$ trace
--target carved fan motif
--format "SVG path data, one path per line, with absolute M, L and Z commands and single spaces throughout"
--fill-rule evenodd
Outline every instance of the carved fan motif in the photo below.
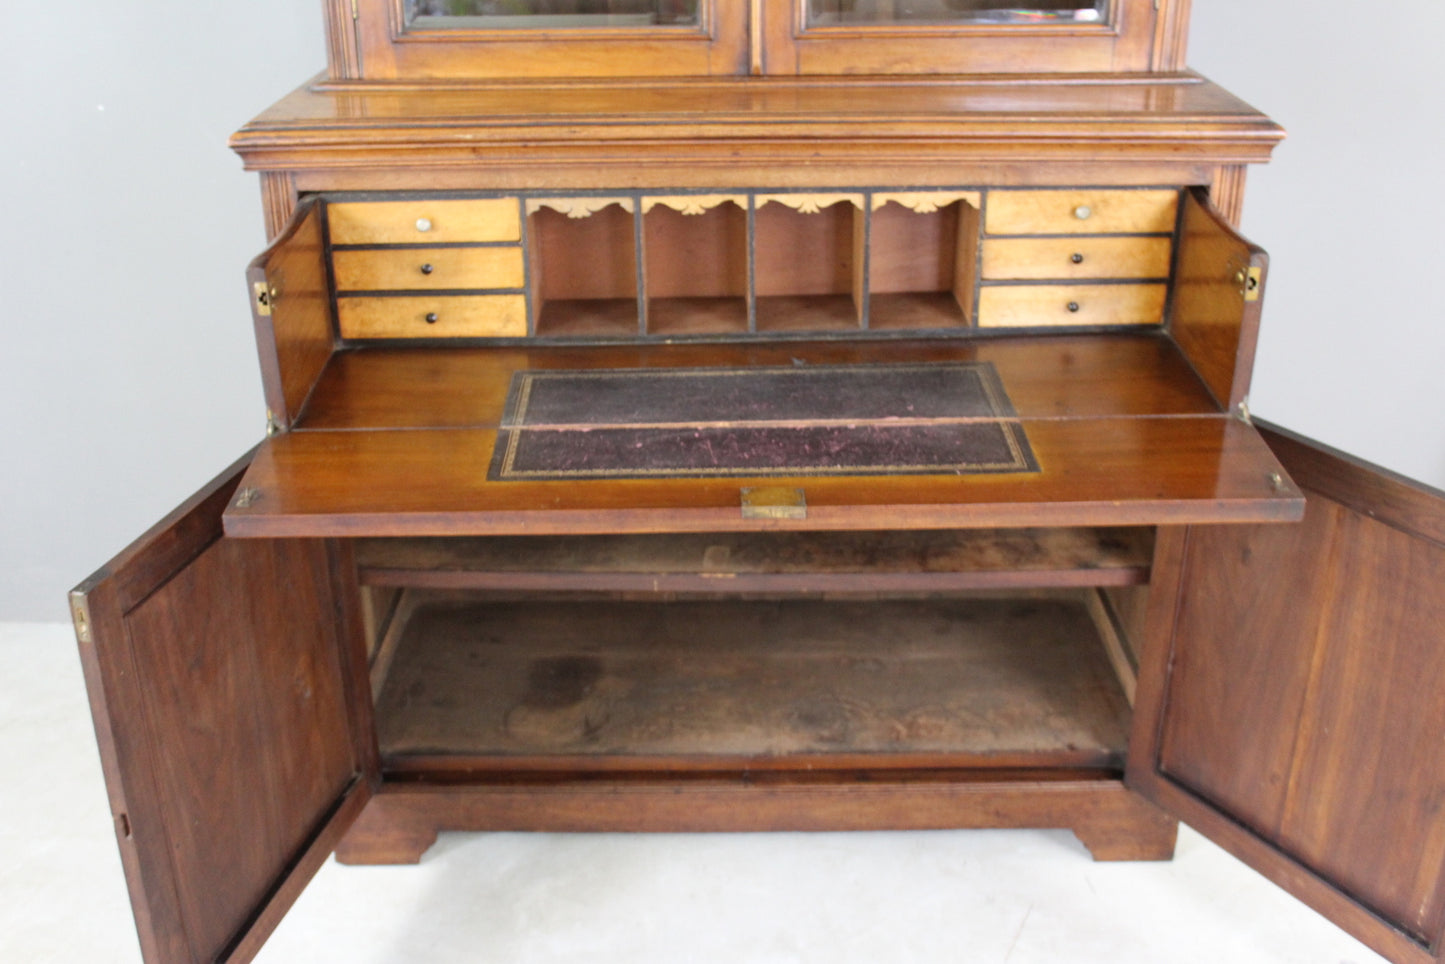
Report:
M 623 210 L 632 213 L 635 209 L 633 199 L 624 197 L 585 197 L 581 198 L 529 198 L 526 203 L 527 214 L 531 215 L 544 208 L 548 208 L 575 219 L 585 218 L 613 204 L 621 206 Z
M 806 214 L 818 213 L 825 208 L 841 203 L 848 203 L 861 210 L 864 206 L 862 194 L 794 194 L 758 195 L 755 202 L 759 208 L 770 202 L 776 202 Z
M 924 214 L 933 213 L 954 202 L 964 201 L 976 209 L 981 208 L 981 192 L 926 192 L 904 193 L 876 193 L 872 195 L 872 209 L 877 211 L 890 202 L 896 203 L 917 213 Z
M 648 197 L 643 199 L 643 208 L 644 214 L 659 205 L 675 210 L 684 215 L 700 215 L 712 208 L 731 202 L 746 210 L 747 204 L 746 197 L 741 195 L 704 195 L 661 197 Z

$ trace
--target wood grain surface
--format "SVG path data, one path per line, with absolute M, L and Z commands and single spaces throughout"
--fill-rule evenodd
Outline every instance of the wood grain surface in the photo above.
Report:
M 1438 686 L 1445 675 L 1439 628 L 1445 621 L 1445 543 L 1439 539 L 1438 520 L 1445 512 L 1445 495 L 1272 431 L 1267 435 L 1310 498 L 1304 522 L 1296 527 L 1244 526 L 1191 530 L 1184 554 L 1183 591 L 1165 673 L 1157 651 L 1149 661 L 1150 719 L 1162 713 L 1155 760 L 1129 772 L 1132 783 L 1394 961 L 1432 961 L 1445 927 L 1445 828 L 1439 818 L 1445 773 L 1439 738 L 1445 724 Z
M 931 758 L 934 765 L 1121 766 L 1129 710 L 1081 600 L 1021 598 L 846 603 L 833 601 L 561 602 L 440 602 L 416 608 L 377 702 L 378 733 L 384 762 L 411 755 L 467 757 L 474 768 L 490 757 L 564 757 L 571 769 L 620 768 L 678 767 L 684 757 L 715 768 L 786 757 L 795 765 L 838 766 L 837 758 Z

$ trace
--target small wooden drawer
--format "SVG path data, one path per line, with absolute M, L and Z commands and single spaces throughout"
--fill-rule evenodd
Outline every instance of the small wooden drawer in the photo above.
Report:
M 1066 234 L 1173 234 L 1179 193 L 1173 190 L 1081 190 L 997 190 L 989 192 L 987 199 L 986 232 L 992 235 Z
M 477 248 L 419 248 L 337 251 L 332 254 L 337 291 L 347 291 L 426 289 L 497 289 L 520 288 L 524 286 L 524 271 L 521 247 L 481 247 Z
M 1038 326 L 1158 324 L 1162 322 L 1167 290 L 1166 284 L 1117 285 L 1053 285 L 983 286 L 980 290 L 979 327 L 1031 327 Z
M 492 199 L 398 201 L 394 202 L 345 202 L 329 204 L 327 209 L 331 244 L 336 245 L 367 244 L 433 244 L 467 242 L 519 241 L 520 237 L 519 201 L 515 198 Z
M 988 239 L 983 244 L 982 276 L 984 280 L 1153 279 L 1166 279 L 1170 275 L 1172 243 L 1169 238 L 1145 237 L 1101 238 L 1080 237 L 1055 239 Z
M 349 297 L 338 299 L 338 319 L 341 336 L 345 338 L 517 337 L 527 336 L 526 303 L 523 295 L 487 295 L 483 296 Z

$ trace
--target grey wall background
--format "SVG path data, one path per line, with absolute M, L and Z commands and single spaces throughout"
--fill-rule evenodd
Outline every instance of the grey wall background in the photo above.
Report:
M 0 620 L 65 620 L 64 593 L 262 437 L 264 413 L 243 279 L 243 267 L 264 244 L 258 185 L 225 145 L 230 132 L 325 64 L 320 0 L 250 0 L 232 4 L 155 0 L 126 4 L 81 0 L 63 5 L 27 4 L 6 14 L 7 57 L 0 60 L 0 217 L 0 259 L 5 327 L 0 370 Z M 1292 132 L 1270 166 L 1251 171 L 1244 229 L 1272 253 L 1272 268 L 1253 396 L 1254 412 L 1436 486 L 1445 486 L 1445 315 L 1439 281 L 1445 266 L 1445 188 L 1442 184 L 1445 5 L 1436 0 L 1403 0 L 1371 13 L 1339 0 L 1303 5 L 1249 0 L 1196 0 L 1190 63 L 1284 123 Z

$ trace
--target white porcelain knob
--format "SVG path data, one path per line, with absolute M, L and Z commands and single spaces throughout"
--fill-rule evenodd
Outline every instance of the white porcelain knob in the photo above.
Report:
M 419 218 L 416 222 L 416 229 L 420 232 L 429 232 L 432 228 L 432 222 L 427 218 Z

